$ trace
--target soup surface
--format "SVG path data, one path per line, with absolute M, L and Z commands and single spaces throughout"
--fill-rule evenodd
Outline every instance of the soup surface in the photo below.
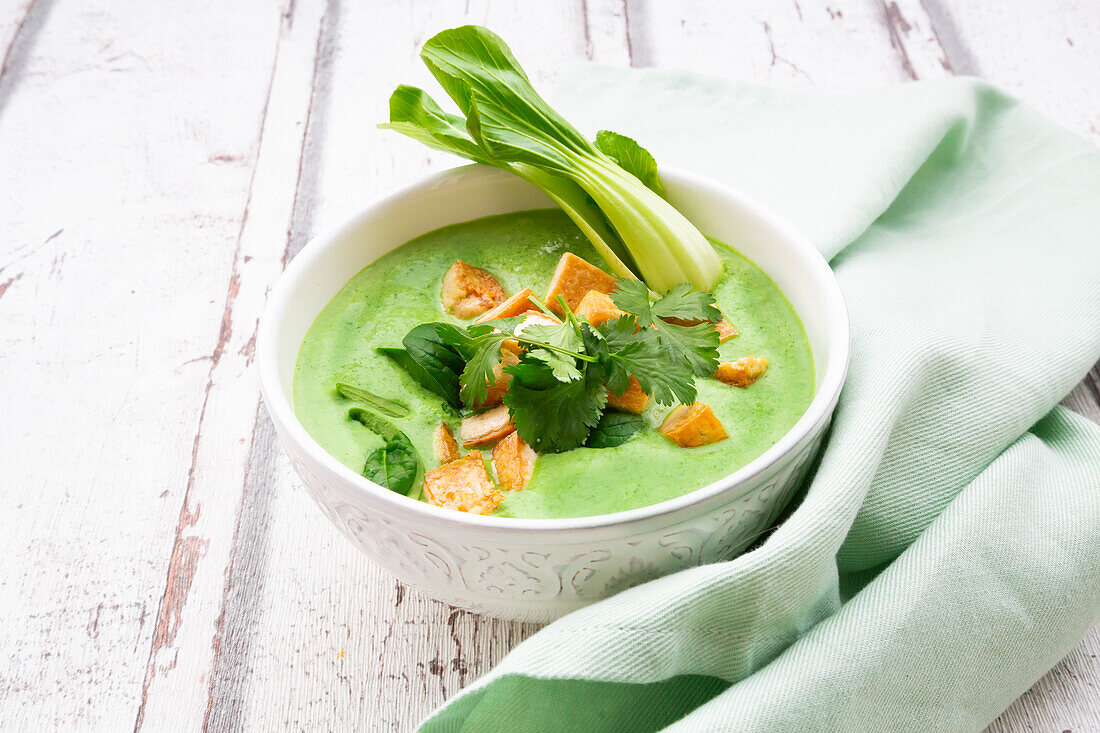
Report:
M 510 294 L 527 286 L 543 294 L 560 256 L 568 250 L 598 266 L 603 260 L 567 216 L 555 208 L 485 218 L 432 231 L 386 254 L 353 277 L 322 310 L 308 332 L 299 351 L 293 385 L 294 410 L 304 426 L 323 447 L 352 470 L 361 471 L 365 456 L 383 441 L 346 415 L 353 403 L 337 394 L 334 384 L 345 381 L 411 407 L 411 417 L 392 420 L 414 443 L 427 470 L 435 467 L 431 436 L 442 419 L 457 428 L 458 420 L 439 397 L 425 390 L 388 358 L 374 351 L 378 346 L 400 346 L 403 336 L 417 324 L 435 321 L 469 325 L 445 313 L 440 302 L 441 278 L 456 259 L 490 270 Z M 619 447 L 602 449 L 582 448 L 559 454 L 539 455 L 531 481 L 522 491 L 508 492 L 494 515 L 507 517 L 552 518 L 602 514 L 636 508 L 673 498 L 716 481 L 758 457 L 792 427 L 811 402 L 814 389 L 813 355 L 800 321 L 787 299 L 763 272 L 726 245 L 716 244 L 725 272 L 714 293 L 718 307 L 741 334 L 719 346 L 722 362 L 750 355 L 767 357 L 769 371 L 750 388 L 740 389 L 709 378 L 697 378 L 698 400 L 711 406 L 730 438 L 698 448 L 682 449 L 655 430 L 672 408 L 650 403 L 643 416 L 650 428 Z

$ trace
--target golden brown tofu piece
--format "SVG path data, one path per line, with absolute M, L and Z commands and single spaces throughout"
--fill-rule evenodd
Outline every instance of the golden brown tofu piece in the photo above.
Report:
M 534 300 L 535 294 L 530 288 L 524 287 L 517 293 L 495 307 L 477 317 L 475 323 L 484 323 L 489 321 L 518 316 L 530 310 L 538 311 Z
M 584 296 L 575 310 L 576 316 L 588 321 L 593 327 L 597 327 L 608 321 L 627 314 L 616 306 L 608 294 L 595 290 L 590 290 Z
M 462 420 L 460 432 L 463 447 L 476 446 L 494 442 L 515 430 L 515 425 L 510 416 L 507 406 L 501 405 L 484 412 L 469 416 Z
M 501 487 L 509 491 L 518 491 L 524 489 L 533 474 L 537 453 L 519 436 L 518 432 L 512 432 L 496 444 L 492 451 L 492 460 L 496 473 L 498 482 Z
M 493 513 L 505 495 L 494 486 L 486 469 L 480 451 L 472 451 L 462 458 L 445 464 L 429 471 L 425 474 L 424 485 L 425 492 L 430 502 L 439 506 L 470 513 L 483 515 Z
M 575 311 L 586 293 L 593 290 L 607 294 L 611 293 L 615 288 L 615 279 L 604 271 L 568 251 L 560 259 L 551 280 L 546 298 L 544 302 L 550 310 L 561 315 L 565 314 L 557 300 L 558 295 L 562 295 L 570 309 Z
M 727 320 L 724 318 L 716 323 L 714 329 L 719 335 L 719 343 L 723 343 L 728 340 L 739 336 L 739 331 Z
M 458 445 L 451 428 L 445 422 L 441 422 L 433 435 L 433 450 L 436 460 L 442 465 L 458 459 L 460 457 Z
M 732 362 L 720 363 L 715 373 L 715 377 L 726 384 L 742 388 L 749 387 L 765 374 L 768 368 L 768 361 L 766 357 L 747 356 Z
M 724 428 L 709 406 L 703 403 L 697 402 L 692 405 L 679 405 L 671 411 L 658 430 L 658 431 L 682 447 L 696 447 L 716 442 L 727 438 L 728 436 Z
M 441 300 L 446 311 L 461 319 L 469 319 L 486 312 L 505 301 L 507 296 L 503 288 L 494 276 L 487 271 L 458 260 L 449 269 L 444 275 L 441 293 Z
M 630 384 L 626 392 L 621 395 L 615 395 L 608 390 L 608 406 L 615 409 L 636 414 L 642 413 L 649 402 L 649 395 L 642 390 L 637 379 L 632 376 L 629 379 Z
M 511 381 L 511 375 L 504 372 L 504 368 L 519 363 L 519 356 L 505 344 L 502 348 L 501 361 L 493 367 L 494 384 L 489 385 L 488 394 L 484 401 L 474 405 L 478 409 L 483 409 L 500 405 Z

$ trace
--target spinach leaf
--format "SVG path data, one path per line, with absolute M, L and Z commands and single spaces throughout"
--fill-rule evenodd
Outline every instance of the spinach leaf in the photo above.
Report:
M 612 448 L 623 444 L 631 439 L 645 428 L 645 421 L 638 415 L 612 412 L 608 411 L 604 413 L 596 427 L 591 431 L 585 444 L 588 448 Z
M 407 406 L 400 402 L 383 398 L 368 391 L 345 383 L 336 383 L 336 390 L 343 397 L 360 402 L 385 415 L 397 418 L 406 418 L 412 413 Z
M 448 405 L 456 411 L 461 409 L 462 405 L 459 396 L 459 378 L 465 367 L 465 359 L 455 348 L 444 342 L 437 333 L 435 324 L 421 324 L 413 329 L 403 338 L 404 348 L 380 347 L 378 351 L 392 359 L 407 372 L 422 386 L 443 398 Z
M 367 456 L 362 473 L 368 479 L 395 492 L 414 498 L 419 498 L 419 490 L 416 496 L 412 496 L 411 491 L 417 485 L 416 480 L 421 464 L 417 451 L 406 434 L 399 430 L 386 420 L 363 408 L 351 408 L 348 413 L 349 418 L 356 420 L 384 439 L 386 445 L 373 451 Z

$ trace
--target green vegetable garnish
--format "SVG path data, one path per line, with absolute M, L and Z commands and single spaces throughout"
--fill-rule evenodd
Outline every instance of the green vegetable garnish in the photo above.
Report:
M 348 412 L 349 418 L 358 421 L 385 441 L 385 445 L 372 451 L 367 457 L 361 474 L 375 483 L 415 499 L 419 499 L 419 483 L 415 482 L 421 466 L 417 451 L 408 437 L 386 420 L 363 408 L 353 407 Z M 414 486 L 418 488 L 415 494 L 410 493 Z
M 411 413 L 410 409 L 402 403 L 381 397 L 361 388 L 344 383 L 336 383 L 336 390 L 343 397 L 360 402 L 385 415 L 396 418 L 408 417 Z
M 506 340 L 516 340 L 525 350 L 517 364 L 503 368 L 512 378 L 504 400 L 522 438 L 537 452 L 560 452 L 583 446 L 602 421 L 609 391 L 619 396 L 627 391 L 631 375 L 658 404 L 694 403 L 696 374 L 713 374 L 718 362 L 718 339 L 712 324 L 721 318 L 711 294 L 692 291 L 685 283 L 650 304 L 644 284 L 620 278 L 613 296 L 623 294 L 615 303 L 628 314 L 595 328 L 578 319 L 562 300 L 565 319 L 560 325 L 531 324 L 520 333 L 515 332 L 522 318 L 504 319 L 465 328 L 443 323 L 421 324 L 403 339 L 411 358 L 410 342 L 431 343 L 435 357 L 443 350 L 461 361 L 447 366 L 461 387 L 461 397 L 469 405 L 485 400 Z M 701 322 L 688 326 L 666 323 L 662 316 Z M 607 436 L 594 439 L 602 448 L 617 444 Z M 424 385 L 436 392 L 438 382 Z M 411 357 L 412 369 L 423 369 Z M 625 430 L 618 424 L 612 432 Z
M 404 348 L 380 347 L 378 351 L 392 359 L 425 388 L 443 398 L 452 409 L 459 411 L 462 406 L 459 396 L 459 377 L 466 365 L 466 359 L 436 333 L 435 324 L 423 324 L 412 329 L 403 339 Z
M 589 434 L 585 446 L 591 448 L 610 448 L 619 446 L 631 439 L 645 428 L 645 420 L 637 415 L 613 412 L 605 412 L 597 425 Z
M 643 328 L 650 327 L 656 331 L 661 346 L 672 362 L 686 361 L 698 377 L 714 373 L 717 363 L 719 341 L 712 324 L 722 319 L 722 314 L 714 304 L 713 294 L 692 290 L 688 283 L 681 283 L 655 302 L 650 303 L 649 294 L 641 283 L 622 280 L 611 296 L 614 303 L 621 309 L 635 315 L 637 324 Z M 686 321 L 703 321 L 694 325 L 677 325 L 664 319 L 678 319 Z
M 464 116 L 444 112 L 422 89 L 400 85 L 390 98 L 390 122 L 380 127 L 393 129 L 431 147 L 512 172 L 544 190 L 582 230 L 618 277 L 643 279 L 656 293 L 665 293 L 681 282 L 701 291 L 713 289 L 721 272 L 721 262 L 708 240 L 664 198 L 653 157 L 633 140 L 617 133 L 601 130 L 593 145 L 539 96 L 505 43 L 496 35 L 481 26 L 466 26 L 443 31 L 427 41 L 420 54 L 423 61 Z

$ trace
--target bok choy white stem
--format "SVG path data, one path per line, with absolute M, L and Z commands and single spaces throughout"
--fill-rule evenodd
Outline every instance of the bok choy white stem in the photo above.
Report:
M 643 279 L 650 289 L 663 294 L 684 281 L 701 290 L 712 290 L 721 273 L 721 263 L 711 244 L 685 217 L 664 199 L 654 158 L 631 138 L 601 130 L 594 144 L 588 141 L 537 94 L 509 49 L 500 38 L 481 26 L 465 26 L 440 32 L 425 44 L 420 56 L 465 117 L 444 112 L 423 90 L 405 86 L 397 87 L 390 100 L 390 122 L 380 126 L 393 129 L 430 146 L 515 173 L 545 191 L 582 230 L 618 276 Z

